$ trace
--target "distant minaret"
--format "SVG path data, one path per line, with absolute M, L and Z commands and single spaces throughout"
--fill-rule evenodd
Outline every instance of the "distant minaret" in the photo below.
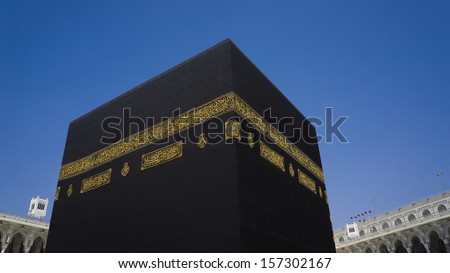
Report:
M 46 216 L 47 207 L 48 203 L 48 198 L 44 199 L 41 199 L 38 195 L 36 198 L 32 198 L 30 202 L 30 204 L 28 212 L 28 216 L 31 218 L 39 218 L 40 221 L 42 221 L 42 218 Z

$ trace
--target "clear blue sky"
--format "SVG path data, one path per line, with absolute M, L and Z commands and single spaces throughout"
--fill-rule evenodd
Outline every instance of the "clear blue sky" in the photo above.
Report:
M 450 1 L 312 1 L 36 1 L 0 1 L 0 210 L 13 214 L 26 215 L 30 198 L 37 195 L 53 200 L 69 122 L 137 85 L 217 43 L 229 37 L 306 116 L 324 117 L 325 107 L 333 107 L 335 116 L 350 116 L 341 128 L 350 143 L 321 143 L 320 147 L 328 191 L 334 228 L 343 226 L 351 216 L 372 208 L 370 199 L 377 198 L 375 212 L 383 212 L 443 191 L 442 183 L 435 173 L 443 170 L 446 184 L 450 189 Z M 323 126 L 317 131 L 323 134 Z

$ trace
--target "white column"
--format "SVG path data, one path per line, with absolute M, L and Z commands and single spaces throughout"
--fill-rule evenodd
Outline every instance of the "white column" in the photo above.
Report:
M 446 246 L 447 253 L 450 253 L 450 241 L 449 243 L 450 240 L 447 238 L 443 240 L 444 242 L 445 248 Z
M 1 252 L 2 253 L 4 253 L 6 249 L 8 246 L 8 244 L 4 243 L 3 245 L 2 243 Z
M 430 249 L 429 242 L 427 239 L 426 242 L 422 245 L 424 245 L 427 251 L 427 253 L 430 253 Z
M 31 247 L 25 247 L 24 245 L 24 253 L 28 253 Z

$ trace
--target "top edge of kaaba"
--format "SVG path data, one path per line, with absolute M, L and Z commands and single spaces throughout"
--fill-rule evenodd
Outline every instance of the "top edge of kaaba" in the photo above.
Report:
M 293 104 L 272 82 L 236 45 L 230 38 L 227 38 L 222 41 L 205 50 L 170 68 L 165 71 L 160 73 L 138 85 L 118 96 L 99 106 L 75 119 L 70 122 L 75 123 L 90 115 L 94 114 L 101 109 L 106 107 L 118 101 L 144 86 L 145 86 L 155 81 L 188 64 L 194 62 L 201 57 L 208 54 L 208 53 L 222 49 L 225 47 L 228 50 L 234 50 L 237 54 L 239 58 L 244 58 L 248 62 L 263 76 L 265 80 L 269 82 L 290 105 L 298 110 Z M 299 111 L 298 111 L 301 117 L 304 118 L 304 115 Z M 232 90 L 223 90 L 223 93 L 225 93 Z

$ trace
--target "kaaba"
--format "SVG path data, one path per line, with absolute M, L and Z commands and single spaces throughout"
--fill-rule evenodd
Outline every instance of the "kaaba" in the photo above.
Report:
M 68 131 L 53 207 L 46 252 L 87 252 L 194 253 L 215 252 L 219 253 L 254 252 L 335 252 L 327 195 L 315 128 L 254 64 L 228 39 L 220 43 L 142 84 L 71 122 Z

